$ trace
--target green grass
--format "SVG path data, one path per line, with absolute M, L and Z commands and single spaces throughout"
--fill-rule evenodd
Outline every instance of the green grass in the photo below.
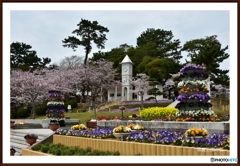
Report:
M 72 113 L 66 113 L 66 117 L 70 117 L 70 119 L 79 119 L 82 124 L 86 124 L 86 121 L 90 119 L 96 119 L 98 116 L 122 116 L 122 113 L 120 112 L 97 112 L 96 114 L 96 118 L 95 117 L 94 111 L 88 112 L 81 112 L 77 113 L 77 110 L 80 108 L 75 108 Z M 223 112 L 222 105 L 229 105 L 229 99 L 221 99 L 221 101 L 220 103 L 220 99 L 216 98 L 215 98 L 211 100 L 215 114 L 219 115 L 227 115 L 229 114 L 229 110 L 224 110 Z M 135 111 L 137 112 L 124 112 L 123 116 L 128 116 L 134 114 L 139 114 L 139 111 Z M 37 116 L 36 119 L 44 119 L 47 117 L 45 116 Z M 147 108 L 145 105 L 143 106 L 146 108 Z M 113 108 L 115 108 L 114 106 Z M 118 108 L 117 106 L 116 108 Z
M 229 101 L 230 103 L 229 99 L 223 98 L 224 99 L 217 98 L 215 98 L 211 100 L 213 107 L 213 112 L 214 110 L 215 114 L 220 115 L 224 115 L 222 116 L 227 115 L 231 112 L 229 112 L 230 110 L 225 108 L 224 111 L 222 106 L 224 106 L 229 105 Z
M 122 116 L 122 113 L 120 112 L 97 112 L 96 115 L 97 117 L 95 118 L 95 116 L 94 111 L 90 111 L 92 112 L 87 112 L 75 113 L 77 112 L 70 113 L 66 113 L 65 117 L 70 117 L 70 119 L 79 119 L 82 124 L 86 124 L 86 121 L 90 119 L 96 119 L 99 116 Z M 125 112 L 124 111 L 123 116 L 128 116 L 134 114 L 139 114 L 139 112 L 137 111 L 135 112 Z M 47 117 L 45 116 L 37 116 L 36 119 L 44 119 Z

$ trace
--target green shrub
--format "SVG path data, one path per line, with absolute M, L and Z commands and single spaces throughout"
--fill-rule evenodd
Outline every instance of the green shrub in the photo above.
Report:
M 53 154 L 55 153 L 55 148 L 50 148 L 48 152 L 48 153 Z
M 46 113 L 47 108 L 47 104 L 45 103 L 38 105 L 35 109 L 36 116 L 37 115 L 45 115 Z
M 177 111 L 177 109 L 172 107 L 148 107 L 150 108 L 146 108 L 140 111 L 140 115 L 144 117 L 148 118 L 152 117 L 161 119 L 165 117 L 170 115 L 174 115 L 174 117 Z
M 118 155 L 116 156 L 120 155 L 120 152 L 119 151 L 115 151 L 114 153 L 113 151 L 113 155 Z
M 17 117 L 17 108 L 11 108 L 11 110 L 10 115 L 11 119 L 16 119 Z
M 27 118 L 30 114 L 30 113 L 29 109 L 23 107 L 19 107 L 21 108 L 18 108 L 17 113 L 17 118 Z
M 85 150 L 83 148 L 79 148 L 76 152 L 75 155 L 85 155 Z
M 35 151 L 40 151 L 41 149 L 41 144 L 36 144 L 38 145 L 33 146 L 31 149 Z
M 61 150 L 59 149 L 55 149 L 54 153 L 53 154 L 58 156 L 61 155 Z
M 72 108 L 77 108 L 78 104 L 77 106 L 77 100 L 75 99 L 71 101 L 71 104 Z
M 47 145 L 42 145 L 41 147 L 41 151 L 44 153 L 48 153 L 49 149 L 49 146 Z
M 72 110 L 73 108 L 77 108 L 78 104 L 77 106 L 77 100 L 76 99 L 72 99 L 67 101 L 64 103 L 64 105 L 67 110 L 68 105 L 71 105 Z
M 86 155 L 84 156 L 89 156 L 96 155 L 94 156 L 107 155 L 120 155 L 120 154 L 117 150 L 117 152 L 104 151 L 96 150 L 92 150 L 92 148 L 90 147 L 88 147 L 85 149 L 77 147 L 71 147 L 60 144 L 40 144 L 33 147 L 32 146 L 32 150 L 44 152 L 42 153 L 49 153 L 55 155 L 65 155 L 69 156 L 76 155 L 81 156 Z

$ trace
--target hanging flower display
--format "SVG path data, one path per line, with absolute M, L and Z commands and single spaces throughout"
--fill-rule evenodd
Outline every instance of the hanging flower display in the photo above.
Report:
M 196 99 L 200 101 L 200 102 L 205 100 L 209 100 L 210 98 L 211 97 L 207 94 L 204 94 L 196 93 L 192 95 L 179 95 L 177 98 L 177 100 L 182 101 L 183 100 Z
M 181 69 L 180 70 L 181 73 L 183 73 L 187 71 L 194 70 L 192 71 L 196 71 L 200 69 L 202 71 L 204 68 L 205 70 L 205 67 L 200 65 L 198 65 L 191 63 L 189 63 L 186 65 Z
M 205 80 L 198 80 L 196 81 L 190 80 L 186 81 L 180 81 L 178 84 L 178 88 L 181 88 L 189 86 L 193 86 L 197 88 L 205 88 L 207 85 L 207 81 Z
M 47 110 L 45 112 L 48 119 L 50 119 L 50 121 L 61 121 L 61 124 L 64 125 L 63 123 L 65 118 L 65 111 L 64 102 L 62 101 L 64 98 L 63 94 L 59 91 L 52 91 L 54 90 L 50 91 L 49 90 L 48 97 Z
M 180 70 L 180 72 L 179 76 L 182 80 L 178 83 L 179 93 L 180 94 L 177 98 L 178 101 L 181 101 L 174 107 L 178 109 L 177 113 L 176 111 L 177 120 L 184 121 L 188 120 L 193 121 L 199 121 L 207 119 L 210 120 L 210 116 L 215 116 L 214 112 L 211 108 L 213 104 L 209 103 L 210 98 L 209 94 L 206 94 L 210 91 L 207 88 L 207 81 L 208 75 L 205 70 L 204 72 L 205 67 L 198 65 L 192 64 L 188 64 Z

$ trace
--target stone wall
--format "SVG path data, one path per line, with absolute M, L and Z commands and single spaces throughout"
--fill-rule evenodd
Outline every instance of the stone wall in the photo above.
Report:
M 214 132 L 219 133 L 229 133 L 230 127 L 230 123 L 228 122 L 186 122 L 166 121 L 122 121 L 112 121 L 108 120 L 110 121 L 97 121 L 97 125 L 102 128 L 107 127 L 114 128 L 120 125 L 122 125 L 126 126 L 129 124 L 133 123 L 137 123 L 142 125 L 146 128 L 144 129 L 155 130 L 166 130 L 181 131 L 185 131 L 190 128 L 197 127 L 201 128 L 205 128 L 209 133 L 210 134 Z

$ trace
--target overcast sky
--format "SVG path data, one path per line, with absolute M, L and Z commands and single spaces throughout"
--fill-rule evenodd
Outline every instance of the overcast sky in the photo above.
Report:
M 177 10 L 128 10 L 109 10 L 106 7 L 106 10 L 94 10 L 90 11 L 76 10 L 23 10 L 11 11 L 10 20 L 10 42 L 23 42 L 31 45 L 33 50 L 36 50 L 39 57 L 47 57 L 51 58 L 51 63 L 58 63 L 65 57 L 73 55 L 85 56 L 84 47 L 80 46 L 75 53 L 71 48 L 64 48 L 62 45 L 62 40 L 72 35 L 72 31 L 76 29 L 78 24 L 83 18 L 91 21 L 97 21 L 101 25 L 107 27 L 110 31 L 106 34 L 107 40 L 104 47 L 106 48 L 101 51 L 108 51 L 125 43 L 129 45 L 136 46 L 136 40 L 138 36 L 149 28 L 171 30 L 174 36 L 174 39 L 179 39 L 181 42 L 181 47 L 188 40 L 203 38 L 207 36 L 216 35 L 222 46 L 222 48 L 229 45 L 230 19 L 230 12 L 226 10 Z M 223 69 L 229 69 L 229 59 L 223 62 L 220 66 Z M 93 43 L 93 49 L 89 56 L 91 58 L 93 53 L 98 51 L 97 47 Z M 186 52 L 183 52 L 184 58 L 181 60 L 184 62 L 186 58 Z

